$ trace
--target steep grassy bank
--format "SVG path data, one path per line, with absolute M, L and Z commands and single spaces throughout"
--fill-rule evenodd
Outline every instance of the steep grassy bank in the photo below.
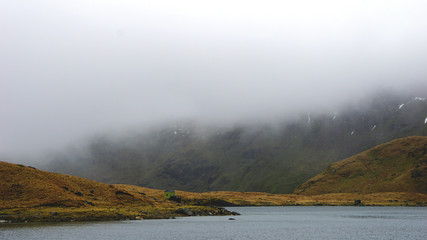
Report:
M 78 177 L 42 171 L 29 167 L 4 162 L 0 162 L 0 203 L 0 220 L 7 221 L 75 221 L 102 220 L 136 219 L 151 218 L 167 218 L 175 216 L 192 215 L 220 215 L 231 214 L 223 209 L 207 206 L 195 206 L 168 201 L 164 201 L 162 196 L 155 197 L 147 195 L 143 192 L 132 190 L 123 186 L 106 184 Z M 185 209 L 191 210 L 191 214 L 178 210 Z
M 383 192 L 400 192 L 427 193 L 427 137 L 413 137 L 401 138 L 375 147 L 371 149 L 346 159 L 332 164 L 323 172 L 312 178 L 295 190 L 295 194 L 312 195 L 316 195 L 330 193 L 358 193 L 365 194 Z

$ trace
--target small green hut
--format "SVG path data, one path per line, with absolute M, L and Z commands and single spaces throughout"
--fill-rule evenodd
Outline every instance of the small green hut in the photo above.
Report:
M 175 191 L 173 190 L 166 190 L 164 193 L 164 198 L 165 200 L 169 200 L 171 197 L 176 196 Z

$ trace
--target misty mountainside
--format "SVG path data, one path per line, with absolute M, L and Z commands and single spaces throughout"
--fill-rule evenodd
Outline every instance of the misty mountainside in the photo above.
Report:
M 330 164 L 341 160 L 393 139 L 416 135 L 427 136 L 427 101 L 424 97 L 401 95 L 394 93 L 381 93 L 358 104 L 348 105 L 335 113 L 306 113 L 285 121 L 269 124 L 244 124 L 226 128 L 216 127 L 202 128 L 190 123 L 156 129 L 148 132 L 131 134 L 124 137 L 99 136 L 92 139 L 85 151 L 70 151 L 56 154 L 44 168 L 50 171 L 66 173 L 107 183 L 121 183 L 161 189 L 172 189 L 197 192 L 222 190 L 243 191 L 258 191 L 276 193 L 291 193 L 300 185 L 325 169 Z
M 316 195 L 332 193 L 356 193 L 365 194 L 381 192 L 400 192 L 427 193 L 427 137 L 417 136 L 397 139 L 387 143 L 380 145 L 361 153 L 341 161 L 329 165 L 327 169 L 309 180 L 296 189 L 294 193 L 305 195 Z

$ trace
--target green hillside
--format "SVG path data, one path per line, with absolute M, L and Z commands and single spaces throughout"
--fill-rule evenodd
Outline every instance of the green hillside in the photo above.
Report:
M 357 193 L 364 194 L 380 192 L 400 192 L 427 193 L 427 137 L 423 137 L 417 136 L 397 139 L 393 141 L 380 145 L 361 153 L 341 161 L 332 164 L 324 171 L 320 174 L 310 179 L 295 190 L 294 194 L 315 195 L 331 193 Z
M 402 137 L 427 135 L 427 125 L 425 121 L 427 110 L 427 101 L 421 98 L 403 97 L 397 95 L 383 94 L 353 106 L 348 106 L 337 112 L 307 113 L 282 121 L 266 124 L 242 124 L 231 127 L 205 126 L 192 122 L 171 124 L 153 129 L 120 136 L 101 135 L 92 139 L 84 150 L 65 151 L 52 158 L 50 163 L 39 168 L 79 176 L 107 183 L 121 183 L 161 189 L 169 188 L 195 192 L 216 191 L 249 191 L 279 193 L 291 193 L 300 185 L 323 170 L 330 164 L 359 153 L 380 144 Z

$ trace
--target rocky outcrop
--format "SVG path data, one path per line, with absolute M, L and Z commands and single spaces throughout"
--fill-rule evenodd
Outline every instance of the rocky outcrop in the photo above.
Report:
M 215 216 L 236 215 L 240 215 L 239 213 L 232 211 L 228 211 L 227 209 L 221 208 L 217 208 L 214 210 L 192 210 L 188 208 L 180 208 L 175 211 L 176 214 L 184 216 Z

